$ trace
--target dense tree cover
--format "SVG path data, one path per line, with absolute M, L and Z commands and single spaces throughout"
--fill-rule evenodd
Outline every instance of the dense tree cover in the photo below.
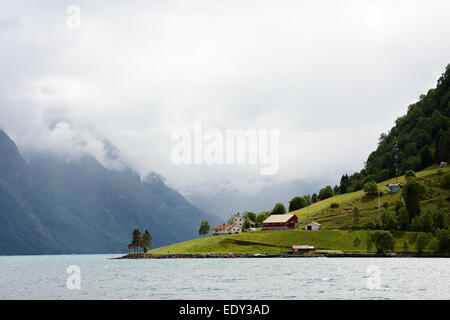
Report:
M 419 232 L 424 232 L 416 240 L 416 248 L 420 253 L 427 249 L 433 252 L 445 253 L 449 253 L 450 247 L 450 231 L 448 230 L 450 222 L 450 214 L 448 211 L 446 203 L 450 199 L 446 196 L 442 197 L 436 201 L 434 200 L 435 206 L 422 210 L 421 205 L 421 201 L 427 201 L 429 191 L 427 186 L 418 179 L 410 175 L 402 190 L 402 199 L 398 200 L 395 205 L 395 211 L 385 209 L 382 214 L 381 224 L 373 228 L 393 231 L 398 230 L 407 230 Z M 441 185 L 445 175 L 440 175 L 437 185 Z
M 289 203 L 289 212 L 295 211 L 305 207 L 308 206 L 308 202 L 305 198 L 300 196 L 295 196 L 297 197 L 292 198 Z
M 314 203 L 318 202 L 318 195 L 316 193 L 312 193 L 314 194 L 311 196 L 311 202 Z
M 407 114 L 397 119 L 393 128 L 387 133 L 382 133 L 379 139 L 377 149 L 370 154 L 362 171 L 350 175 L 344 174 L 341 178 L 339 189 L 341 194 L 362 189 L 365 183 L 372 180 L 379 182 L 396 176 L 396 165 L 398 170 L 398 175 L 402 175 L 408 170 L 421 170 L 433 164 L 450 160 L 450 63 L 436 84 L 436 88 L 430 89 L 426 95 L 422 95 L 418 102 L 409 106 Z M 398 156 L 397 162 L 395 158 L 396 152 Z
M 431 233 L 436 234 L 441 229 L 448 229 L 450 221 L 450 214 L 447 209 L 446 198 L 442 196 L 436 203 L 436 207 L 427 208 L 423 213 L 421 206 L 421 201 L 427 200 L 429 190 L 425 184 L 418 179 L 413 177 L 409 177 L 401 192 L 401 199 L 395 203 L 395 208 L 390 208 L 389 203 L 385 202 L 382 207 L 381 222 L 371 221 L 362 226 L 358 225 L 359 215 L 359 210 L 355 207 L 353 210 L 354 221 L 353 228 L 358 229 L 381 229 L 393 231 L 398 230 L 407 230 Z M 442 180 L 443 176 L 440 179 Z
M 423 253 L 427 249 L 432 252 L 439 253 L 450 254 L 450 231 L 447 229 L 439 229 L 434 235 L 431 233 L 422 233 L 417 236 L 416 241 L 416 248 L 419 253 Z
M 284 214 L 286 213 L 286 209 L 284 205 L 285 204 L 280 203 L 277 203 L 274 207 L 272 211 L 271 210 L 271 214 Z

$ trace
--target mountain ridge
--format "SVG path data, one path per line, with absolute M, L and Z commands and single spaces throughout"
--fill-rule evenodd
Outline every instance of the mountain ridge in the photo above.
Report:
M 67 162 L 44 154 L 34 155 L 26 161 L 13 141 L 4 131 L 0 129 L 0 254 L 101 253 L 126 252 L 133 228 L 148 228 L 152 234 L 155 247 L 194 238 L 202 219 L 208 220 L 212 223 L 220 222 L 218 217 L 198 209 L 187 201 L 180 193 L 166 185 L 162 177 L 158 180 L 141 179 L 139 175 L 131 169 L 111 170 L 105 167 L 92 156 L 86 155 L 77 160 Z

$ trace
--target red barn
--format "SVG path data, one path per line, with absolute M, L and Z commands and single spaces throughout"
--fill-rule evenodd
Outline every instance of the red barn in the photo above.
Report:
M 267 219 L 263 221 L 263 230 L 284 230 L 297 228 L 299 223 L 298 221 L 298 217 L 296 215 L 290 214 L 282 214 L 278 215 L 276 214 L 272 214 L 274 215 L 270 215 Z

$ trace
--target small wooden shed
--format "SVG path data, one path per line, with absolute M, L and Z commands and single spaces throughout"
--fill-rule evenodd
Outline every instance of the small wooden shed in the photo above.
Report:
M 305 226 L 305 230 L 320 230 L 321 224 L 320 224 L 316 222 L 312 222 L 306 225 Z
M 314 251 L 315 250 L 314 246 L 306 245 L 293 245 L 292 248 L 294 253 L 298 253 Z

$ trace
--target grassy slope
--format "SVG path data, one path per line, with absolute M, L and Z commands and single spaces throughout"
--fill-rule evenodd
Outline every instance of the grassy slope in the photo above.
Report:
M 360 225 L 378 218 L 378 197 L 365 196 L 364 191 L 359 191 L 337 196 L 312 204 L 309 208 L 305 208 L 292 212 L 298 216 L 300 221 L 304 224 L 314 221 L 321 223 L 323 229 L 349 229 L 353 224 L 353 215 L 352 211 L 354 207 L 358 207 L 361 212 Z M 434 168 L 415 173 L 418 178 L 427 182 L 432 186 L 428 199 L 421 202 L 422 208 L 425 211 L 435 207 L 437 200 L 442 197 L 448 197 L 450 193 L 437 187 L 439 184 L 437 173 L 438 168 Z M 381 206 L 385 202 L 389 203 L 388 211 L 394 212 L 395 202 L 401 198 L 401 191 L 390 195 L 386 186 L 387 183 L 395 183 L 395 178 L 384 181 L 378 184 L 379 188 L 385 193 L 380 198 Z M 339 203 L 339 208 L 334 209 L 330 208 L 331 203 Z M 402 176 L 398 178 L 398 182 L 404 182 L 405 178 Z M 443 172 L 449 172 L 450 168 L 444 168 Z M 386 210 L 382 207 L 381 213 Z
M 247 232 L 233 235 L 213 236 L 196 239 L 152 250 L 151 254 L 190 254 L 213 253 L 277 253 L 291 251 L 290 247 L 295 244 L 307 244 L 323 250 L 366 251 L 365 245 L 366 231 L 362 230 L 332 230 L 345 228 L 353 222 L 352 209 L 354 205 L 361 209 L 361 223 L 377 217 L 377 198 L 365 198 L 363 190 L 351 193 L 337 196 L 315 203 L 309 207 L 294 212 L 304 222 L 317 221 L 323 224 L 323 230 L 317 231 L 307 231 L 300 229 L 285 231 L 261 231 Z M 403 251 L 403 242 L 408 241 L 410 251 L 415 251 L 414 244 L 418 233 L 412 232 L 395 232 L 396 247 L 394 251 Z M 381 205 L 386 201 L 390 203 L 389 210 L 393 210 L 393 203 L 401 197 L 400 192 L 392 195 L 387 194 L 381 197 Z M 428 178 L 436 177 L 437 168 L 421 171 L 416 174 L 418 178 Z M 378 184 L 381 190 L 386 190 L 385 183 L 393 183 L 396 179 L 391 179 Z M 358 247 L 354 247 L 354 240 L 358 236 L 362 243 Z M 331 203 L 339 203 L 340 207 L 336 209 L 329 209 Z M 433 195 L 440 196 L 441 190 L 435 190 Z M 404 181 L 404 177 L 400 177 L 399 182 Z M 447 167 L 444 172 L 450 171 Z

